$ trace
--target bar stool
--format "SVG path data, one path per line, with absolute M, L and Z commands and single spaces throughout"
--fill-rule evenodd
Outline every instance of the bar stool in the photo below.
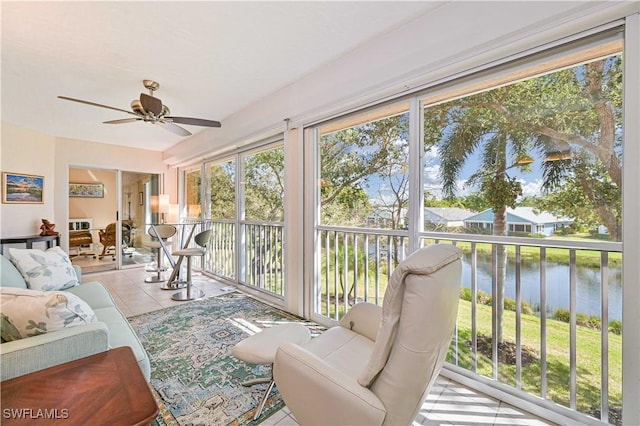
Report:
M 199 233 L 194 237 L 195 243 L 201 247 L 193 247 L 174 251 L 173 255 L 187 258 L 186 288 L 172 295 L 171 299 L 178 301 L 185 301 L 203 298 L 206 293 L 200 289 L 192 287 L 191 270 L 192 266 L 191 259 L 194 256 L 204 256 L 206 252 L 205 249 L 209 241 L 212 232 L 210 229 Z M 179 266 L 181 264 L 180 259 L 175 264 Z
M 174 225 L 161 224 L 149 229 L 148 234 L 151 238 L 151 240 L 144 241 L 142 244 L 150 248 L 155 252 L 156 258 L 156 269 L 146 269 L 146 272 L 155 272 L 157 276 L 151 276 L 145 279 L 145 283 L 155 283 L 164 281 L 161 276 L 161 272 L 166 270 L 162 264 L 163 255 L 162 250 L 162 246 L 160 239 L 166 244 L 171 237 L 176 234 L 177 230 Z

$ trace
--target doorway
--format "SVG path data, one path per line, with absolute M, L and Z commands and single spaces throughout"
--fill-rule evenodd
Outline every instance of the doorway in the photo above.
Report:
M 69 254 L 73 264 L 82 267 L 83 272 L 93 272 L 143 266 L 153 261 L 150 251 L 143 243 L 150 212 L 149 196 L 158 193 L 158 174 L 78 167 L 69 167 Z
M 122 187 L 121 194 L 122 216 L 121 220 L 122 226 L 122 251 L 121 264 L 122 268 L 142 266 L 149 264 L 154 261 L 151 250 L 144 243 L 147 233 L 147 224 L 151 223 L 151 215 L 150 196 L 158 194 L 158 175 L 154 174 L 122 171 L 121 176 Z
M 83 272 L 90 272 L 112 270 L 117 268 L 116 250 L 117 237 L 114 232 L 116 228 L 118 203 L 117 196 L 117 171 L 108 169 L 92 169 L 77 167 L 69 167 L 69 254 L 74 265 L 82 266 Z

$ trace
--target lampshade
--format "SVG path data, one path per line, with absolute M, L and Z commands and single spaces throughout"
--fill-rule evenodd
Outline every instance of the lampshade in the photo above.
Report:
M 167 194 L 160 194 L 158 197 L 158 212 L 162 214 L 165 214 L 170 212 L 169 195 Z
M 150 208 L 152 213 L 158 213 L 159 211 L 159 199 L 158 195 L 151 195 L 150 198 Z
M 177 204 L 170 204 L 169 207 L 169 212 L 167 220 L 171 223 L 178 223 L 179 219 L 179 205 Z

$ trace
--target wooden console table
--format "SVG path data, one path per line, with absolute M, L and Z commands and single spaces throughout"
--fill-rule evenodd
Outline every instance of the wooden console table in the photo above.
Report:
M 42 236 L 38 235 L 13 237 L 0 238 L 0 254 L 4 253 L 3 252 L 3 246 L 6 244 L 25 244 L 27 249 L 33 248 L 33 242 L 47 242 L 47 248 L 52 248 L 54 244 L 60 246 L 60 234 L 57 235 Z
M 125 346 L 1 382 L 2 425 L 109 425 L 113 426 L 148 425 L 153 421 L 158 412 L 158 406 L 130 348 Z

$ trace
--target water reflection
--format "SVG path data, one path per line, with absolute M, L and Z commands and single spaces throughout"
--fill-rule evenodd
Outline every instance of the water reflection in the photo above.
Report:
M 577 312 L 589 315 L 601 316 L 601 269 L 584 266 L 576 266 L 576 294 Z M 547 262 L 546 273 L 546 310 L 551 313 L 559 308 L 570 309 L 570 276 L 569 265 Z M 528 302 L 537 312 L 540 307 L 540 263 L 522 259 L 520 271 L 522 302 Z M 621 267 L 610 267 L 608 277 L 609 320 L 622 320 L 622 278 Z M 478 290 L 491 294 L 492 279 L 491 256 L 482 256 L 478 254 L 477 259 L 477 284 Z M 505 286 L 505 297 L 515 299 L 515 265 L 514 261 L 508 261 Z M 468 252 L 464 256 L 463 287 L 471 288 L 471 256 Z

